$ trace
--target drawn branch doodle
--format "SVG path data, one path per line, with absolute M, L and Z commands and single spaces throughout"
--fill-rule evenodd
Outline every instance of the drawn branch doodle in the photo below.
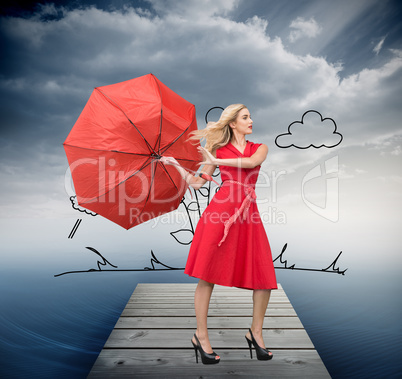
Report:
M 345 272 L 347 269 L 341 271 L 338 266 L 338 268 L 335 268 L 335 265 L 337 261 L 342 253 L 342 251 L 338 254 L 337 258 L 326 268 L 321 270 L 323 271 L 330 272 L 336 272 L 340 274 L 345 275 Z M 328 270 L 332 267 L 332 271 Z
M 77 271 L 72 271 L 66 272 L 59 274 L 53 276 L 56 277 L 68 274 L 77 273 L 93 272 L 108 271 L 112 271 L 110 270 L 105 270 L 100 267 L 102 266 L 106 266 L 108 265 L 114 268 L 115 268 L 119 267 L 112 264 L 105 258 L 102 255 L 99 251 L 92 247 L 87 247 L 85 248 L 93 252 L 99 256 L 102 260 L 102 262 L 101 263 L 98 259 L 97 264 L 98 269 L 96 269 L 92 268 L 87 270 L 81 271 L 83 270 Z M 116 270 L 111 270 L 114 271 Z
M 286 243 L 283 248 L 281 252 L 273 261 L 274 263 L 278 258 L 280 262 L 280 263 L 284 264 L 284 267 L 281 268 L 292 269 L 292 271 L 295 267 L 294 263 L 292 266 L 288 267 L 287 264 L 287 260 L 282 260 L 284 252 L 285 252 L 287 247 L 287 243 Z
M 150 271 L 155 271 L 178 270 L 184 270 L 184 268 L 177 268 L 169 266 L 163 263 L 158 259 L 156 257 L 151 249 L 151 264 L 152 268 L 148 267 L 144 267 L 143 269 L 116 269 L 119 267 L 112 264 L 101 255 L 99 251 L 94 248 L 90 247 L 85 247 L 92 251 L 96 254 L 101 257 L 103 262 L 97 261 L 98 269 L 94 269 L 70 271 L 54 275 L 54 277 L 57 277 L 70 274 L 75 274 L 95 272 L 127 272 Z M 107 264 L 115 269 L 102 269 L 101 266 L 106 266 Z M 154 263 L 161 265 L 166 268 L 155 268 Z
M 91 247 L 86 247 L 102 258 L 103 263 L 98 261 L 97 262 L 98 269 L 94 269 L 73 271 L 65 272 L 53 276 L 58 277 L 64 275 L 76 273 L 103 272 L 127 272 L 150 271 L 182 270 L 184 270 L 184 268 L 171 267 L 166 264 L 162 263 L 155 255 L 151 249 L 151 264 L 152 268 L 148 267 L 144 267 L 143 269 L 117 269 L 118 266 L 114 266 L 99 253 L 96 249 Z M 288 266 L 287 264 L 287 260 L 283 260 L 283 256 L 287 248 L 287 242 L 282 249 L 281 253 L 272 261 L 274 262 L 279 259 L 279 261 L 285 266 L 274 266 L 275 269 L 287 269 L 291 270 L 314 271 L 321 272 L 334 273 L 344 275 L 347 269 L 341 271 L 339 268 L 335 268 L 336 263 L 342 253 L 341 251 L 337 257 L 327 268 L 323 269 L 305 268 L 301 268 L 295 267 L 295 264 Z M 116 269 L 102 269 L 101 266 L 105 266 L 108 265 Z M 165 268 L 155 268 L 154 263 L 160 265 Z
M 97 261 L 98 271 L 102 271 L 101 266 L 105 266 L 109 265 L 112 267 L 116 268 L 119 267 L 112 264 L 108 261 L 94 248 L 90 247 L 85 247 L 88 249 L 92 251 L 96 254 L 99 255 L 103 262 Z M 91 269 L 90 271 L 96 271 L 95 269 Z
M 303 268 L 295 267 L 295 264 L 294 264 L 290 266 L 287 265 L 287 260 L 282 259 L 285 252 L 288 244 L 286 243 L 282 249 L 281 253 L 272 261 L 274 262 L 279 259 L 279 262 L 283 264 L 283 266 L 274 266 L 275 269 L 288 269 L 292 270 L 309 271 L 326 272 L 339 274 L 344 275 L 347 269 L 343 270 L 338 269 L 340 268 L 335 268 L 335 265 L 342 253 L 342 251 L 338 254 L 337 258 L 326 268 L 325 269 Z M 331 266 L 333 268 L 330 270 Z
M 148 267 L 146 267 L 145 266 L 144 271 L 154 270 L 152 271 L 159 270 L 154 267 L 154 262 L 161 265 L 162 266 L 168 268 L 166 269 L 175 270 L 184 270 L 184 268 L 174 268 L 163 263 L 156 258 L 152 250 L 151 251 L 151 257 L 152 255 L 151 261 L 152 269 Z

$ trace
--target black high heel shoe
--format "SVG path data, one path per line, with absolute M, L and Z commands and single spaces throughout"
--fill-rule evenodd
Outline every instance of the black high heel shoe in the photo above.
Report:
M 252 345 L 253 345 L 256 351 L 257 359 L 260 360 L 268 360 L 272 359 L 273 356 L 271 352 L 267 349 L 265 349 L 259 346 L 255 340 L 252 333 L 251 329 L 249 329 L 249 330 L 251 336 L 251 340 L 250 340 L 246 337 L 245 337 L 247 341 L 249 346 L 251 360 L 252 358 Z
M 196 359 L 196 363 L 198 363 L 198 351 L 200 352 L 201 358 L 203 364 L 215 364 L 220 362 L 220 358 L 216 359 L 217 354 L 214 352 L 210 354 L 205 352 L 202 348 L 201 344 L 196 335 L 195 333 L 194 336 L 197 343 L 195 345 L 192 339 L 191 341 L 195 351 Z

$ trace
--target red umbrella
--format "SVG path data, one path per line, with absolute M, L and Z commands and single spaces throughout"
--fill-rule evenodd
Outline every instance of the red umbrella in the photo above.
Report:
M 187 188 L 187 184 L 182 179 L 175 167 L 162 164 L 160 160 L 161 156 L 172 156 L 187 170 L 197 170 L 200 155 L 197 149 L 199 145 L 186 141 L 190 132 L 197 129 L 195 107 L 166 86 L 153 75 L 149 74 L 138 78 L 115 84 L 95 88 L 82 112 L 67 138 L 64 145 L 71 172 L 78 203 L 82 206 L 103 216 L 127 229 L 177 208 Z

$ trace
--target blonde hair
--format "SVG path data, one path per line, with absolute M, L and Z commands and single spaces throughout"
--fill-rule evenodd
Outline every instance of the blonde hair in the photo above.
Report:
M 208 123 L 205 129 L 199 130 L 192 132 L 189 140 L 206 140 L 206 144 L 205 147 L 208 151 L 213 152 L 217 149 L 229 143 L 233 135 L 232 127 L 230 127 L 230 123 L 235 122 L 238 116 L 239 112 L 243 109 L 248 108 L 243 104 L 232 104 L 225 108 L 222 112 L 221 116 L 217 122 L 208 122 Z

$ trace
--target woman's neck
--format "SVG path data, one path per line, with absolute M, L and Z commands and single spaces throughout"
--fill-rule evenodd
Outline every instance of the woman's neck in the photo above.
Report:
M 245 146 L 247 143 L 245 136 L 246 135 L 237 135 L 239 136 L 233 135 L 232 140 L 231 138 L 231 143 L 234 145 L 241 146 Z

